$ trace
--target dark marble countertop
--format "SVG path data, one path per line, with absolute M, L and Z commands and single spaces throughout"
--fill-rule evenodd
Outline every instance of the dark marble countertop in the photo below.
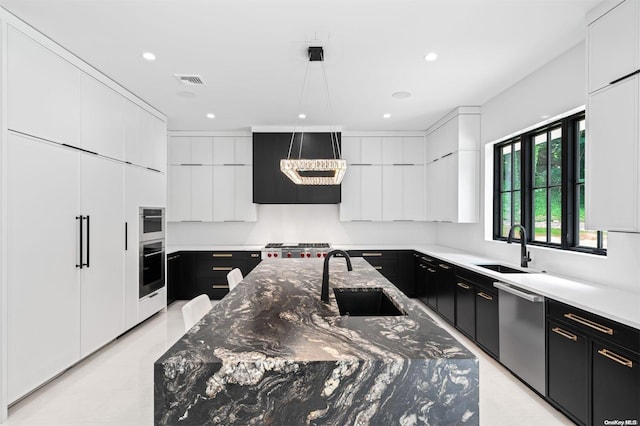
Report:
M 228 418 L 262 422 L 265 414 L 248 415 L 245 401 L 248 390 L 267 399 L 265 392 L 289 400 L 299 393 L 315 394 L 301 383 L 316 383 L 319 394 L 298 403 L 307 419 L 321 419 L 311 424 L 343 424 L 350 412 L 363 414 L 353 401 L 338 419 L 321 410 L 332 406 L 330 395 L 354 395 L 359 386 L 379 386 L 381 394 L 408 382 L 439 393 L 434 374 L 452 385 L 457 390 L 436 397 L 456 401 L 456 408 L 447 410 L 446 419 L 468 419 L 477 424 L 477 358 L 433 321 L 415 301 L 408 298 L 361 258 L 352 258 L 353 270 L 348 273 L 344 259 L 332 258 L 330 270 L 330 304 L 320 301 L 323 259 L 264 260 L 231 292 L 159 359 L 155 363 L 155 424 L 202 424 L 231 423 Z M 408 315 L 377 317 L 340 316 L 332 288 L 380 288 Z M 327 362 L 327 371 L 308 380 L 294 380 L 301 372 Z M 395 413 L 394 409 L 382 410 L 379 404 L 367 419 L 375 423 Z M 420 407 L 404 403 L 403 414 L 411 406 L 411 414 L 419 417 Z M 278 408 L 270 421 L 293 415 Z M 424 415 L 433 405 L 433 396 L 422 408 Z M 412 371 L 419 363 L 425 376 Z M 367 373 L 365 365 L 379 365 Z M 248 398 L 255 403 L 256 396 Z

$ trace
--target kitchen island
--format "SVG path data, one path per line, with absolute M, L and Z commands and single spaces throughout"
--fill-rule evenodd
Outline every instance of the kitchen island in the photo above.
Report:
M 295 425 L 304 424 L 356 425 L 402 424 L 478 424 L 478 365 L 476 357 L 433 321 L 416 302 L 407 298 L 363 259 L 352 259 L 353 271 L 347 272 L 344 259 L 331 259 L 329 305 L 320 301 L 323 259 L 265 260 L 157 361 L 154 367 L 154 422 L 159 425 L 252 424 Z M 332 288 L 381 288 L 406 316 L 340 316 Z

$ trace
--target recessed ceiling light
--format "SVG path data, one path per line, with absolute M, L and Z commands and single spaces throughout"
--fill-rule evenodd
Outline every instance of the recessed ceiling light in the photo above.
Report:
M 410 97 L 411 95 L 411 93 L 407 91 L 399 91 L 392 94 L 392 97 L 396 99 L 405 99 Z
M 298 116 L 298 118 L 303 119 L 307 118 L 306 117 L 306 114 L 302 113 L 301 112 Z
M 210 119 L 214 119 L 215 117 L 216 116 L 212 113 L 208 113 L 207 115 L 206 113 L 206 117 Z
M 430 52 L 425 56 L 425 60 L 428 61 L 435 61 L 438 57 L 438 55 L 434 52 Z
M 144 52 L 142 55 L 143 58 L 148 61 L 154 61 L 156 58 L 155 54 L 154 54 L 151 52 Z
M 389 113 L 385 113 L 384 115 L 383 113 L 383 118 L 387 119 L 391 117 L 391 114 Z

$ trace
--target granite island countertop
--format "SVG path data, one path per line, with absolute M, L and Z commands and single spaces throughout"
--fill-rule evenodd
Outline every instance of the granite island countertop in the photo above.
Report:
M 432 320 L 416 302 L 408 298 L 362 259 L 352 258 L 353 271 L 347 272 L 344 259 L 334 258 L 331 262 L 329 305 L 320 301 L 323 259 L 263 260 L 245 279 L 160 358 L 155 362 L 154 381 L 155 424 L 271 424 L 280 425 L 303 424 L 357 425 L 451 423 L 478 424 L 478 365 L 476 357 Z M 381 288 L 407 316 L 366 317 L 340 316 L 332 288 L 364 287 Z

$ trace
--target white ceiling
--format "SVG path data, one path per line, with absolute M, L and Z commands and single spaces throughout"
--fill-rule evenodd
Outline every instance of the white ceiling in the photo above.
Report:
M 584 15 L 600 0 L 169 0 L 0 0 L 1 5 L 168 115 L 171 130 L 238 130 L 258 126 L 301 125 L 297 116 L 301 109 L 308 115 L 304 125 L 338 124 L 345 129 L 376 130 L 423 130 L 447 112 L 459 105 L 481 105 L 584 38 Z M 321 40 L 325 48 L 325 65 L 334 118 L 332 122 L 322 98 L 320 64 L 312 63 L 303 108 L 298 107 L 307 60 L 304 52 L 313 39 Z M 177 73 L 200 74 L 207 86 L 184 87 L 173 77 Z M 409 99 L 393 99 L 390 94 L 403 90 L 413 93 Z M 141 59 L 141 52 L 152 51 L 158 57 L 154 63 Z M 440 56 L 436 62 L 425 62 L 424 55 L 433 50 Z M 204 116 L 210 111 L 217 116 L 212 121 Z M 393 115 L 388 119 L 381 118 L 385 112 Z

